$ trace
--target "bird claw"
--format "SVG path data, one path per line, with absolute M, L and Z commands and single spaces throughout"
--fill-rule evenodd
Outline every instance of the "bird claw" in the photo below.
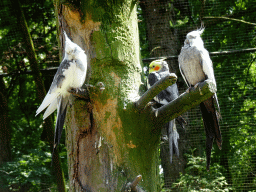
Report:
M 199 91 L 200 95 L 204 95 L 203 94 L 200 87 L 199 86 Z
M 166 135 L 164 135 L 161 137 L 161 141 L 165 142 L 168 141 L 168 136 Z
M 204 95 L 203 94 L 200 87 L 198 88 L 199 90 L 200 95 Z M 199 83 L 198 83 L 194 86 L 195 90 L 199 85 Z
M 146 108 L 151 107 L 155 105 L 155 102 L 151 101 L 147 103 L 145 107 Z
M 186 90 L 186 93 L 190 93 L 192 89 L 193 91 L 194 88 L 192 86 L 190 87 Z
M 158 110 L 156 110 L 155 113 L 155 117 L 159 116 L 158 115 Z
M 87 89 L 77 88 L 72 88 L 69 90 L 69 94 L 70 93 L 80 98 L 87 99 L 89 98 L 89 91 Z
M 98 87 L 101 92 L 105 90 L 105 84 L 104 86 L 103 82 L 98 82 L 96 86 Z

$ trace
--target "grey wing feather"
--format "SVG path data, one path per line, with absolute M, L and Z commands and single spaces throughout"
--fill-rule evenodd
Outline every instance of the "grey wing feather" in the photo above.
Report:
M 187 79 L 186 80 L 186 76 L 185 76 L 183 71 L 181 67 L 181 65 L 179 65 L 179 68 L 182 76 L 184 80 L 188 87 L 190 87 L 190 85 Z
M 148 87 L 150 87 L 154 85 L 155 83 L 161 79 L 160 75 L 155 72 L 153 72 L 149 74 L 148 77 Z
M 161 101 L 166 100 L 168 102 L 169 102 L 177 98 L 178 98 L 179 93 L 178 92 L 177 84 L 176 83 L 172 85 L 167 87 L 167 88 L 159 93 L 156 97 L 157 101 L 161 103 Z M 159 75 L 158 73 L 152 72 L 154 73 L 150 73 L 148 77 L 148 87 L 151 87 L 153 85 L 162 78 L 164 78 L 168 73 L 163 73 L 165 74 L 161 76 L 161 74 Z M 164 103 L 163 103 L 161 104 L 166 104 Z
M 68 69 L 70 65 L 70 62 L 72 62 L 65 59 L 61 62 L 61 63 L 54 77 L 53 81 L 49 90 L 49 93 L 51 93 L 55 91 L 55 89 L 60 88 L 61 88 L 63 81 L 65 78 L 65 76 L 63 74 L 64 70 Z
M 160 100 L 166 99 L 169 103 L 170 102 L 174 100 L 179 96 L 177 84 L 176 83 L 172 85 L 167 87 L 167 88 L 159 93 L 158 96 Z
M 62 85 L 64 80 L 65 80 L 65 77 L 62 72 L 70 66 L 70 61 L 64 59 L 61 63 L 54 77 L 53 81 L 49 90 L 43 101 L 39 107 L 36 112 L 36 116 L 37 115 L 42 111 L 49 106 L 50 108 L 46 110 L 45 114 L 44 115 L 44 119 L 48 117 L 50 114 L 54 112 L 57 106 L 56 101 L 57 103 L 57 98 L 59 97 L 60 93 L 61 92 L 55 91 L 60 88 L 61 88 Z

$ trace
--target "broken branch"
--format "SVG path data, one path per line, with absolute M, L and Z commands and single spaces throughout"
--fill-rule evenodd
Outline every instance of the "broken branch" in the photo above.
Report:
M 124 192 L 129 192 L 127 191 L 132 192 L 144 192 L 144 190 L 137 186 L 140 181 L 142 180 L 142 176 L 140 175 L 138 175 L 133 181 L 132 183 L 129 182 L 126 186 L 124 190 Z

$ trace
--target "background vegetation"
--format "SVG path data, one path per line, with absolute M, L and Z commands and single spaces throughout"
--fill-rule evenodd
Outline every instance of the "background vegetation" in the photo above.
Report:
M 255 22 L 256 14 L 256 0 L 243 1 L 237 0 L 224 1 L 216 0 L 207 1 L 185 0 L 183 1 L 151 1 L 157 3 L 163 3 L 163 10 L 155 11 L 170 11 L 173 15 L 174 21 L 169 21 L 170 25 L 168 29 L 177 32 L 179 50 L 182 47 L 186 33 L 200 27 L 203 20 L 206 28 L 202 37 L 213 61 L 218 88 L 218 94 L 222 115 L 221 127 L 223 138 L 223 148 L 220 152 L 214 145 L 211 170 L 208 174 L 205 168 L 205 158 L 204 149 L 205 135 L 198 109 L 194 109 L 185 114 L 189 124 L 184 132 L 179 133 L 186 136 L 179 141 L 186 143 L 186 155 L 184 154 L 187 164 L 179 178 L 163 178 L 163 191 L 175 190 L 180 191 L 252 191 L 256 189 L 256 137 L 255 133 L 256 127 L 256 80 L 255 49 L 247 50 L 255 47 L 256 26 Z M 7 101 L 8 107 L 8 126 L 11 138 L 10 148 L 12 157 L 0 163 L 0 190 L 5 188 L 11 191 L 57 191 L 56 184 L 51 165 L 51 150 L 45 139 L 46 135 L 43 129 L 42 116 L 34 117 L 36 110 L 40 103 L 36 96 L 36 90 L 21 33 L 17 23 L 15 11 L 9 1 L 3 0 L 0 4 L 0 58 L 1 66 L 0 70 L 1 92 Z M 59 65 L 59 57 L 56 27 L 56 20 L 52 1 L 21 0 L 21 4 L 34 44 L 39 64 L 42 72 L 46 89 L 50 86 L 55 70 L 46 70 Z M 141 52 L 145 67 L 149 64 L 147 58 L 152 57 L 152 49 L 149 43 L 149 36 L 146 29 L 147 23 L 139 3 L 138 10 L 138 21 L 140 33 Z M 67 180 L 67 170 L 65 140 L 63 136 L 60 147 L 60 155 L 64 172 Z M 178 84 L 181 92 L 186 88 L 180 76 Z M 172 166 L 179 163 L 178 158 Z

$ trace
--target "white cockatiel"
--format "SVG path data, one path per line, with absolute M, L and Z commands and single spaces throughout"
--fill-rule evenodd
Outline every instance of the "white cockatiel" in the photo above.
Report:
M 76 89 L 77 88 L 81 88 L 84 82 L 86 77 L 87 67 L 87 57 L 84 51 L 78 45 L 74 43 L 70 40 L 64 31 L 65 41 L 65 48 L 64 57 L 54 77 L 53 81 L 49 90 L 42 103 L 38 109 L 37 108 L 36 115 L 37 115 L 46 108 L 47 108 L 42 118 L 45 119 L 50 115 L 57 109 L 57 121 L 55 127 L 54 145 L 53 152 L 57 145 L 59 144 L 64 124 L 66 114 L 67 106 L 70 101 L 70 97 L 71 95 L 68 91 L 72 88 Z
M 202 32 L 203 34 L 204 28 L 188 33 L 180 54 L 178 59 L 180 71 L 186 83 L 190 87 L 199 85 L 198 83 L 208 79 L 212 81 L 216 85 L 216 81 L 214 75 L 213 65 L 208 52 L 204 47 L 203 39 L 202 41 L 201 36 Z M 214 105 L 214 100 L 217 104 L 218 109 L 219 111 L 219 105 L 216 93 L 212 97 L 201 103 L 200 102 L 200 107 L 202 114 L 206 135 L 206 146 L 207 166 L 207 170 L 209 170 L 211 154 L 212 144 L 214 139 L 215 139 L 220 150 L 222 146 L 222 139 L 219 124 L 219 120 L 217 112 Z

